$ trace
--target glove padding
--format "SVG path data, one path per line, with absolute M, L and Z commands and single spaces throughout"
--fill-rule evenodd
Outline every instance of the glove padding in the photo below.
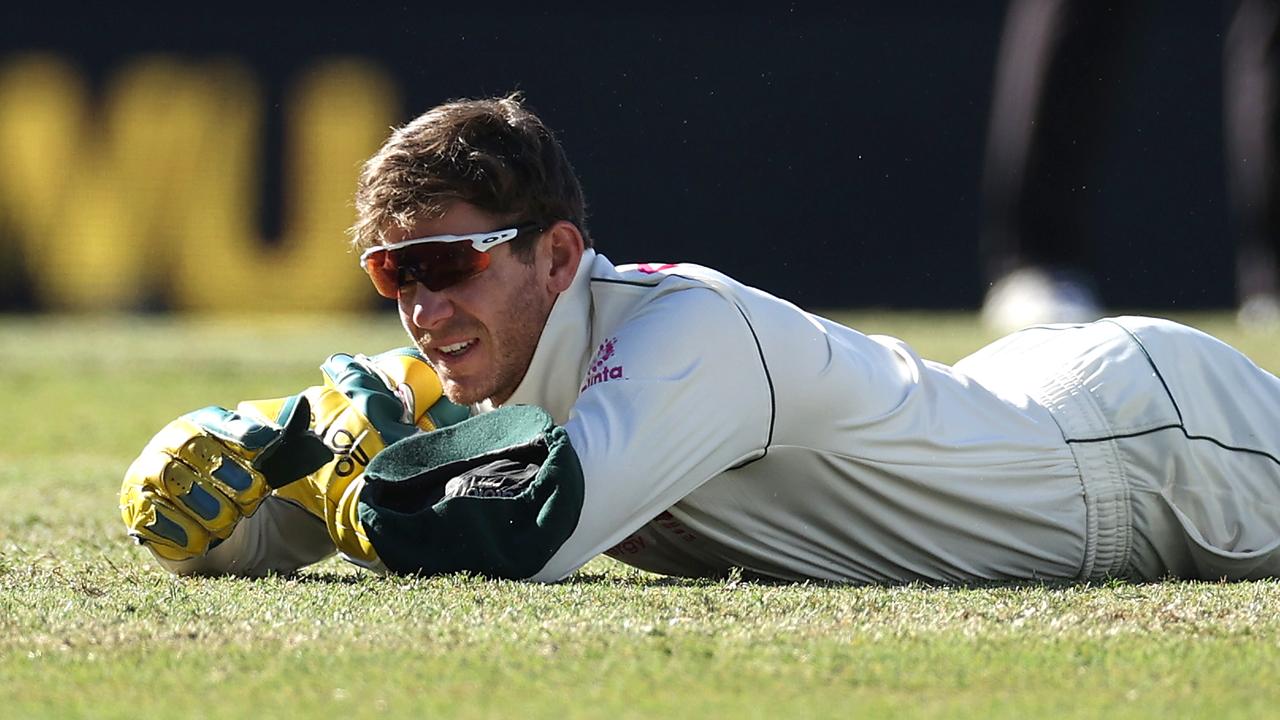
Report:
M 298 504 L 323 521 L 336 548 L 350 561 L 373 567 L 378 562 L 361 524 L 342 504 L 352 498 L 365 467 L 383 448 L 414 434 L 458 421 L 468 416 L 468 410 L 443 398 L 443 391 L 435 371 L 418 352 L 408 349 L 393 351 L 374 356 L 334 354 L 321 366 L 326 382 L 305 391 L 315 409 L 313 427 L 335 453 L 335 459 L 299 481 L 277 491 L 277 495 Z M 255 404 L 260 412 L 271 412 L 270 400 Z
M 166 559 L 183 560 L 204 554 L 214 544 L 229 537 L 239 520 L 253 513 L 273 488 L 282 487 L 317 470 L 333 459 L 334 453 L 309 428 L 310 402 L 301 394 L 284 402 L 274 424 L 218 407 L 208 407 L 187 414 L 170 423 L 152 439 L 126 473 L 121 494 L 121 514 L 130 535 Z
M 237 522 L 253 513 L 274 487 L 274 494 L 299 506 L 324 521 L 335 546 L 353 559 L 375 560 L 359 521 L 339 515 L 337 504 L 371 459 L 387 445 L 413 434 L 465 419 L 469 411 L 444 399 L 437 374 L 419 353 L 408 347 L 374 356 L 334 354 L 321 367 L 325 384 L 308 388 L 297 396 L 241 402 L 235 411 L 210 407 L 181 417 L 161 431 L 127 472 L 121 496 L 121 512 L 130 534 L 166 559 L 183 560 L 199 556 L 230 535 Z

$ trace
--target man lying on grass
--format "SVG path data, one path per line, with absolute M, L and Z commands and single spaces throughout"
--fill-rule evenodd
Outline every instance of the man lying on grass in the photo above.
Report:
M 863 335 L 705 267 L 685 264 L 614 265 L 592 248 L 580 185 L 553 134 L 513 96 L 442 104 L 395 131 L 362 171 L 353 244 L 378 293 L 397 300 L 401 320 L 415 346 L 370 357 L 336 354 L 323 364 L 324 383 L 295 396 L 191 412 L 164 428 L 127 472 L 120 501 L 127 530 L 174 572 L 252 575 L 292 571 L 336 552 L 371 570 L 429 574 L 459 571 L 540 581 L 559 581 L 601 552 L 645 570 L 681 576 L 721 576 L 738 567 L 746 576 L 874 583 L 994 579 L 1251 578 L 1280 575 L 1280 381 L 1216 338 L 1168 321 L 1135 317 L 1029 329 L 1004 338 L 950 367 L 922 359 L 896 338 Z M 796 241 L 784 227 L 776 241 Z

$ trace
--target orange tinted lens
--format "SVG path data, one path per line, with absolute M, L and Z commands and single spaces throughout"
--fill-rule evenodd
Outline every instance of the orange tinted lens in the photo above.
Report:
M 401 285 L 415 280 L 434 292 L 445 289 L 482 271 L 488 267 L 490 259 L 487 253 L 475 250 L 469 241 L 426 243 L 410 246 L 394 252 L 393 262 L 397 266 L 396 273 Z
M 393 299 L 398 298 L 398 272 L 394 259 L 388 251 L 375 251 L 365 259 L 365 268 L 375 288 L 380 295 Z

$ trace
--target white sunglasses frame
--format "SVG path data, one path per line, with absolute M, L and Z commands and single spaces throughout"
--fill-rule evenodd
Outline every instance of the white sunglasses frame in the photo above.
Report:
M 426 236 L 405 240 L 387 245 L 380 245 L 372 247 L 363 252 L 359 260 L 360 267 L 365 268 L 368 257 L 378 252 L 389 252 L 420 244 L 433 243 L 470 242 L 476 251 L 485 252 L 499 245 L 514 239 L 524 232 L 534 230 L 539 230 L 541 226 L 533 223 L 489 232 L 463 235 L 448 235 Z

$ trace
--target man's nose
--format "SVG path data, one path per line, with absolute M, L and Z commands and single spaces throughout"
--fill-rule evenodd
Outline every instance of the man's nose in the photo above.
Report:
M 416 283 L 411 286 L 401 290 L 401 302 L 406 305 L 411 320 L 416 327 L 426 330 L 434 329 L 453 315 L 454 308 L 452 303 L 444 292 L 433 292 L 420 283 Z

